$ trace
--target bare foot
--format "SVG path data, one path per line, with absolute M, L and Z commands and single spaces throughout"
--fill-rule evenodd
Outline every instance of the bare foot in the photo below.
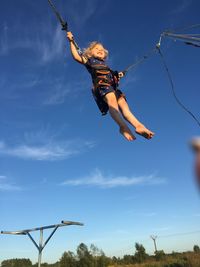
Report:
M 136 127 L 135 132 L 140 135 L 147 139 L 151 139 L 154 135 L 154 133 L 146 128 L 144 125 L 140 125 Z
M 136 139 L 134 135 L 132 133 L 128 127 L 120 127 L 120 132 L 128 141 L 132 141 Z

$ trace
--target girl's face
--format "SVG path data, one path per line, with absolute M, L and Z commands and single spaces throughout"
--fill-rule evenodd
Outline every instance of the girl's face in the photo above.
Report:
M 91 51 L 93 57 L 94 55 L 94 57 L 102 60 L 105 59 L 106 56 L 103 46 L 99 44 L 95 45 L 95 46 Z

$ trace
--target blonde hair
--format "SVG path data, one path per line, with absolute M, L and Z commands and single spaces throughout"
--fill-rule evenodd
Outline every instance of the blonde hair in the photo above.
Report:
M 92 49 L 97 45 L 101 45 L 103 47 L 105 54 L 105 58 L 103 59 L 106 59 L 108 55 L 108 50 L 106 50 L 102 44 L 103 43 L 101 43 L 97 41 L 92 41 L 94 42 L 89 43 L 89 46 L 83 50 L 83 56 L 85 56 L 87 58 L 91 58 L 92 56 Z

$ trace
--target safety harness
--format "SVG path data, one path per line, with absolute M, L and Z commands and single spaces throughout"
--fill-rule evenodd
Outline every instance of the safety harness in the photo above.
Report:
M 111 70 L 105 63 L 104 61 L 96 59 L 92 57 L 93 58 L 89 58 L 87 63 L 85 65 L 90 74 L 91 74 L 94 88 L 96 89 L 100 87 L 108 87 L 112 86 L 115 89 L 117 89 L 118 85 L 118 72 L 116 71 Z

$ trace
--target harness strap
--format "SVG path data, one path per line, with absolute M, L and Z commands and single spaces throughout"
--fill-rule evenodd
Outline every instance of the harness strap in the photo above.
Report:
M 104 74 L 105 75 L 111 73 L 110 71 L 104 70 L 96 70 L 96 73 L 99 74 Z
M 94 89 L 95 87 L 96 89 L 101 86 L 107 86 L 105 87 L 111 86 L 115 88 L 116 89 L 118 85 L 118 72 L 116 71 L 111 70 L 108 66 L 103 63 L 105 62 L 98 63 L 100 62 L 92 62 L 94 63 L 90 65 L 91 67 L 91 72 L 90 72 L 93 78 Z
M 97 84 L 101 86 L 103 85 L 106 86 L 110 86 L 110 83 L 107 83 L 102 80 L 99 80 Z M 98 87 L 98 86 L 97 85 L 97 87 Z

